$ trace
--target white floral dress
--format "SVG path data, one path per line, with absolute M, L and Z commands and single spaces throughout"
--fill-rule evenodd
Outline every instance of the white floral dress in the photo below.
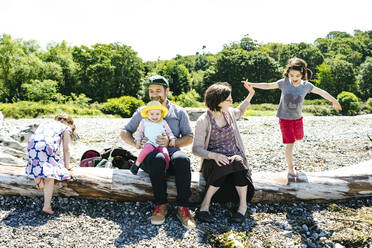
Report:
M 63 132 L 67 130 L 71 134 L 72 132 L 70 127 L 60 122 L 53 120 L 44 122 L 39 126 L 31 138 L 28 143 L 28 153 L 29 159 L 26 168 L 26 173 L 29 177 L 36 178 L 42 177 L 43 178 L 53 178 L 57 180 L 63 180 L 70 179 L 70 173 L 64 166 L 64 162 L 60 150 Z

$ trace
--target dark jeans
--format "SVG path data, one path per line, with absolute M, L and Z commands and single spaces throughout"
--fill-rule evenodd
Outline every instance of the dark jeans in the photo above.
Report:
M 177 195 L 176 202 L 178 206 L 183 206 L 187 207 L 189 203 L 189 197 L 191 196 L 191 192 L 190 188 L 191 184 L 191 176 L 190 159 L 181 151 L 177 151 L 170 155 L 170 164 L 167 173 L 165 168 L 166 164 L 165 158 L 163 154 L 157 151 L 153 151 L 144 159 L 141 165 L 142 169 L 149 174 L 151 182 L 156 205 L 164 204 L 168 202 L 167 197 L 167 186 L 166 182 L 167 178 L 167 174 L 174 175 L 177 191 Z

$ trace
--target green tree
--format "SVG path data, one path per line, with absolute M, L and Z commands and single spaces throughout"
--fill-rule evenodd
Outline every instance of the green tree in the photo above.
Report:
M 197 57 L 197 55 L 182 56 L 178 54 L 177 54 L 175 58 L 173 59 L 176 61 L 177 65 L 179 65 L 183 64 L 188 70 L 190 73 L 193 69 L 194 70 L 195 65 L 195 61 Z
M 339 59 L 329 59 L 323 64 L 318 67 L 318 72 L 315 76 L 315 80 L 316 86 L 320 88 L 325 90 L 334 96 L 338 95 L 339 93 L 343 91 L 358 92 L 358 86 L 354 69 L 352 64 L 346 61 Z
M 351 63 L 355 66 L 359 66 L 368 56 L 372 56 L 372 41 L 367 32 L 363 32 L 356 30 L 355 32 L 355 36 L 352 36 L 343 32 L 334 31 L 329 33 L 326 38 L 320 38 L 316 40 L 315 44 L 320 50 L 326 58 L 337 58 L 345 60 Z
M 16 41 L 20 43 L 21 48 L 25 54 L 33 54 L 39 56 L 42 52 L 40 51 L 40 47 L 39 43 L 35 40 L 30 40 L 26 41 L 21 39 Z
M 260 51 L 265 52 L 276 61 L 279 61 L 280 58 L 279 57 L 282 50 L 287 45 L 280 43 L 267 43 L 269 44 L 261 45 L 259 48 Z
M 137 57 L 136 53 L 127 46 L 117 43 L 108 45 L 102 44 L 97 44 L 89 48 L 85 46 L 78 47 L 74 47 L 73 52 L 73 59 L 79 64 L 78 77 L 78 93 L 83 93 L 94 101 L 102 102 L 109 98 L 118 97 L 125 95 L 137 95 L 137 94 L 141 87 L 141 79 L 143 71 L 143 64 L 141 59 Z
M 144 67 L 143 64 L 142 59 L 137 56 L 137 53 L 128 46 L 118 43 L 113 43 L 112 47 L 114 54 L 111 61 L 112 65 L 115 67 L 113 81 L 112 80 L 113 86 L 112 84 L 113 89 L 111 97 L 119 97 L 125 95 L 132 96 L 136 96 L 141 86 L 141 79 L 143 76 Z
M 22 88 L 22 84 L 31 82 L 31 80 L 39 80 L 43 81 L 48 79 L 58 81 L 62 79 L 61 69 L 59 65 L 53 62 L 45 62 L 40 58 L 41 54 L 38 50 L 39 47 L 35 41 L 12 40 L 10 36 L 6 35 L 3 35 L 0 40 L 0 75 L 1 95 L 3 101 L 16 101 L 24 99 L 25 95 L 25 88 Z
M 76 91 L 77 75 L 78 70 L 79 66 L 73 59 L 72 53 L 73 49 L 71 46 L 70 48 L 65 40 L 60 43 L 50 43 L 47 48 L 47 51 L 43 55 L 44 61 L 48 62 L 52 62 L 57 64 L 60 66 L 62 75 L 60 80 L 58 80 L 59 86 L 58 84 L 59 92 L 65 95 L 69 95 L 73 92 Z
M 24 93 L 25 93 L 22 87 L 23 84 L 32 82 L 30 80 L 38 80 L 42 81 L 47 80 L 51 80 L 59 82 L 62 80 L 62 72 L 61 67 L 57 64 L 53 62 L 43 62 L 40 58 L 33 54 L 32 54 L 21 57 L 20 63 L 14 66 L 15 74 L 13 78 L 13 84 L 12 82 L 13 87 L 12 91 L 17 100 L 21 100 L 25 97 Z
M 368 98 L 372 96 L 372 57 L 368 57 L 363 64 L 361 64 L 359 73 L 357 77 L 358 77 L 360 90 L 361 95 L 363 100 L 367 100 Z
M 11 101 L 13 97 L 17 97 L 18 93 L 17 88 L 14 84 L 13 78 L 15 75 L 15 66 L 20 64 L 22 57 L 25 56 L 24 52 L 18 42 L 12 40 L 10 36 L 5 34 L 0 37 L 0 80 L 1 100 L 6 102 Z
M 261 51 L 246 51 L 242 49 L 232 49 L 234 50 L 225 49 L 219 54 L 215 68 L 209 68 L 206 72 L 204 78 L 205 85 L 206 87 L 216 82 L 229 82 L 232 86 L 232 95 L 235 101 L 241 101 L 246 97 L 247 93 L 245 89 L 243 90 L 241 81 L 247 79 L 252 82 L 271 82 L 277 80 L 281 77 L 281 71 L 278 63 L 267 54 Z M 264 93 L 258 90 L 253 102 L 274 102 L 278 101 L 280 91 L 275 91 Z
M 242 49 L 248 51 L 253 51 L 258 49 L 259 47 L 259 45 L 257 41 L 249 37 L 249 35 L 245 35 L 239 42 L 233 42 L 224 45 L 224 50 L 229 50 Z
M 168 79 L 170 87 L 170 89 L 173 93 L 173 95 L 177 96 L 181 94 L 182 92 L 186 92 L 190 90 L 190 77 L 188 69 L 183 64 L 179 64 L 174 60 L 169 60 L 163 67 L 160 71 L 160 74 Z
M 208 59 L 206 55 L 199 55 L 201 54 L 197 55 L 197 57 L 196 57 L 194 66 L 193 70 L 197 71 L 200 70 L 205 71 L 208 67 Z
M 326 37 L 326 38 L 330 39 L 339 38 L 347 38 L 351 37 L 351 35 L 345 32 L 337 31 L 332 31 L 328 33 Z
M 278 60 L 281 66 L 285 67 L 287 63 L 290 58 L 297 57 L 303 59 L 307 62 L 308 66 L 309 70 L 310 68 L 315 74 L 316 72 L 316 67 L 324 62 L 324 58 L 321 52 L 318 48 L 311 44 L 308 44 L 303 42 L 301 43 L 297 43 L 286 45 L 280 46 L 280 50 L 278 52 Z
M 204 78 L 205 71 L 199 70 L 197 71 L 193 71 L 191 74 L 191 88 L 195 90 L 199 95 L 203 95 L 206 87 L 205 87 L 203 78 Z
M 199 102 L 198 102 L 200 98 L 199 94 L 193 89 L 188 92 L 184 92 L 180 94 L 180 95 L 176 97 L 176 101 L 179 106 L 186 107 L 199 107 Z
M 244 50 L 249 51 L 253 51 L 258 49 L 259 45 L 257 41 L 255 40 L 254 40 L 247 35 L 245 35 L 240 41 L 240 47 Z
M 200 55 L 200 54 L 196 56 L 195 62 L 193 70 L 190 70 L 190 73 L 194 71 L 200 71 L 198 70 L 206 71 L 210 66 L 214 66 L 216 63 L 217 59 L 215 55 L 208 53 L 209 54 L 204 54 Z
M 111 96 L 110 91 L 115 91 L 110 86 L 111 81 L 113 77 L 115 67 L 111 63 L 112 52 L 106 45 L 102 44 L 97 44 L 89 48 L 85 46 L 78 47 L 74 47 L 73 55 L 75 60 L 80 66 L 78 75 L 79 75 L 78 93 L 83 93 L 94 101 L 102 102 Z
M 58 82 L 51 80 L 46 80 L 42 81 L 36 80 L 30 80 L 30 83 L 26 83 L 22 85 L 22 87 L 25 91 L 26 100 L 33 101 L 44 101 L 52 99 L 53 97 L 57 92 L 57 88 Z

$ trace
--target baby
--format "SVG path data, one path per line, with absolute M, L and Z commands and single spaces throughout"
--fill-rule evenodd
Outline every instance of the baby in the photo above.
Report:
M 138 127 L 135 137 L 136 148 L 141 150 L 142 146 L 141 142 L 143 138 L 147 138 L 148 140 L 144 146 L 137 159 L 136 163 L 132 165 L 130 169 L 132 173 L 136 175 L 138 171 L 140 165 L 147 155 L 154 151 L 158 151 L 162 153 L 166 160 L 166 170 L 169 166 L 169 160 L 170 162 L 169 154 L 167 148 L 156 143 L 157 138 L 165 133 L 166 133 L 169 138 L 169 147 L 174 147 L 176 139 L 167 123 L 164 118 L 168 113 L 168 109 L 162 105 L 157 101 L 150 101 L 141 111 L 141 115 L 143 118 Z

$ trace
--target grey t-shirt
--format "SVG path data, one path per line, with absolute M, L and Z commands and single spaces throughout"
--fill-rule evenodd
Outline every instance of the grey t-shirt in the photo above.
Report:
M 191 127 L 188 114 L 187 114 L 186 110 L 179 106 L 171 103 L 168 101 L 167 107 L 168 109 L 168 115 L 164 118 L 167 122 L 172 132 L 177 139 L 184 136 L 189 136 L 193 137 L 193 133 Z M 133 134 L 137 129 L 142 119 L 140 112 L 146 106 L 142 106 L 144 107 L 138 109 L 133 115 L 131 119 L 123 129 Z M 180 149 L 179 148 L 167 147 L 170 154 Z
M 277 82 L 279 87 L 281 90 L 281 96 L 277 114 L 276 116 L 282 119 L 291 120 L 298 119 L 302 117 L 302 108 L 304 100 L 306 94 L 310 93 L 314 87 L 314 85 L 307 81 L 302 81 L 299 86 L 295 86 L 291 84 L 289 78 L 287 77 L 282 79 Z

